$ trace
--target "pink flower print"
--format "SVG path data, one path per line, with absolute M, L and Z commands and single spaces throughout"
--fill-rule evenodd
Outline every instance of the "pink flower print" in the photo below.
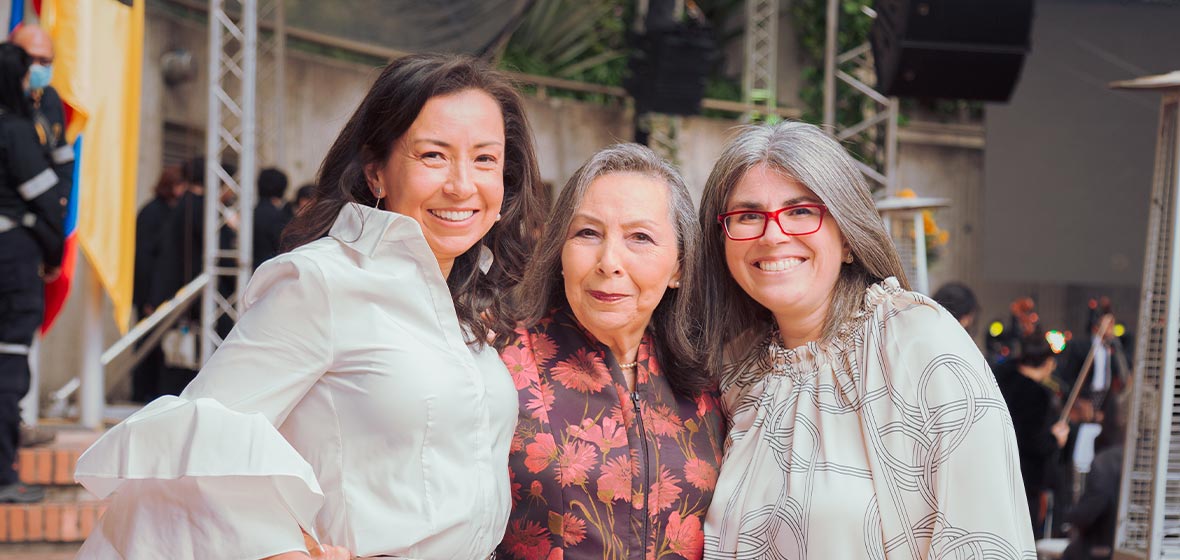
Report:
M 548 413 L 552 408 L 555 398 L 551 385 L 545 381 L 541 381 L 537 386 L 529 387 L 529 392 L 534 398 L 530 399 L 526 404 L 526 409 L 528 409 L 533 417 L 545 424 L 549 423 Z
M 515 472 L 510 467 L 509 471 L 510 479 L 510 488 L 513 507 L 520 501 L 522 484 L 515 480 Z
M 587 478 L 588 471 L 595 465 L 596 457 L 593 447 L 576 441 L 563 444 L 557 458 L 558 466 L 558 478 L 562 487 L 585 484 Z
M 685 478 L 691 485 L 703 491 L 712 491 L 715 487 L 718 474 L 716 468 L 707 462 L 697 458 L 692 458 L 687 461 L 684 468 Z
M 650 350 L 648 344 L 641 344 L 637 352 L 637 356 L 636 361 L 641 365 L 636 368 L 636 383 L 640 385 L 648 383 L 651 376 L 659 376 L 658 367 L 654 360 L 650 360 Z
M 543 365 L 557 355 L 557 345 L 548 335 L 541 333 L 530 336 L 530 342 L 537 366 Z
M 536 522 L 519 519 L 513 521 L 506 532 L 503 543 L 513 557 L 523 560 L 545 560 L 550 553 L 552 548 L 549 541 L 549 531 Z
M 549 515 L 549 530 L 553 534 L 561 537 L 563 542 L 564 546 L 572 546 L 576 545 L 585 539 L 586 533 L 586 521 L 568 513 L 560 515 L 550 510 Z
M 673 511 L 669 516 L 665 529 L 665 533 L 669 550 L 689 560 L 701 560 L 703 553 L 703 532 L 700 520 L 697 516 L 691 514 L 682 519 L 679 512 Z
M 550 465 L 557 457 L 557 447 L 554 439 L 552 435 L 548 433 L 538 433 L 535 438 L 534 442 L 527 445 L 525 449 L 526 453 L 525 465 L 528 470 L 533 473 L 539 473 Z
M 560 362 L 552 368 L 553 378 L 569 389 L 589 394 L 599 391 L 610 382 L 609 371 L 598 352 L 590 351 L 584 348 L 579 348 L 574 356 L 566 360 Z
M 510 445 L 510 453 L 517 453 L 524 449 L 524 436 L 519 430 L 515 430 Z
M 649 497 L 649 514 L 654 515 L 670 507 L 676 502 L 680 495 L 681 489 L 679 485 L 681 481 L 673 475 L 668 467 L 662 467 L 657 481 L 651 485 Z
M 697 400 L 697 417 L 702 418 L 706 417 L 707 413 L 717 408 L 717 404 L 714 398 L 707 393 L 702 393 Z
M 543 495 L 543 486 L 538 480 L 533 480 L 530 485 L 527 496 L 530 502 L 536 502 L 547 503 L 547 501 Z
M 627 457 L 616 457 L 605 462 L 600 470 L 603 474 L 597 479 L 598 495 L 599 500 L 608 504 L 615 500 L 631 501 L 632 461 Z
M 612 449 L 626 445 L 627 441 L 626 431 L 620 423 L 611 417 L 603 417 L 601 424 L 597 424 L 591 419 L 585 419 L 580 427 L 571 427 L 569 433 L 575 437 L 596 444 L 602 453 L 607 453 Z
M 531 381 L 536 379 L 537 366 L 530 351 L 518 345 L 507 347 L 501 354 L 501 358 L 512 377 L 516 389 L 519 390 L 529 386 Z
M 675 437 L 682 427 L 682 421 L 675 412 L 666 405 L 661 404 L 654 407 L 644 407 L 646 410 L 645 418 L 649 430 L 656 435 L 670 437 Z

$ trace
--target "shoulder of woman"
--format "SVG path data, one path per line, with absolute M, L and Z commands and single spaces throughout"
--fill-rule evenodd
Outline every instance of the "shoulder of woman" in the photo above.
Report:
M 267 295 L 291 292 L 304 297 L 321 293 L 326 298 L 329 283 L 325 276 L 324 268 L 315 254 L 301 248 L 281 254 L 263 263 L 252 275 L 245 294 L 245 304 L 248 308 Z M 288 288 L 296 284 L 300 287 L 296 292 Z

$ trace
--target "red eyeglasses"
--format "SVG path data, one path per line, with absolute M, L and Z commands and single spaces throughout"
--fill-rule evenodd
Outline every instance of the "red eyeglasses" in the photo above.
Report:
M 803 204 L 785 207 L 774 211 L 765 211 L 746 209 L 718 214 L 718 220 L 722 225 L 727 237 L 735 241 L 744 241 L 758 239 L 765 235 L 767 224 L 772 220 L 776 223 L 783 234 L 790 236 L 799 236 L 813 234 L 822 227 L 826 206 L 822 204 Z

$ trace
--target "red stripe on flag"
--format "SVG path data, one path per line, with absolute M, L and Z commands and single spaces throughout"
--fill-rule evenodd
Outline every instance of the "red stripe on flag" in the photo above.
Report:
M 61 273 L 53 282 L 46 284 L 44 294 L 45 299 L 44 314 L 44 319 L 40 329 L 42 335 L 46 334 L 64 307 L 69 294 L 78 253 L 76 246 L 76 235 L 71 235 L 66 238 Z

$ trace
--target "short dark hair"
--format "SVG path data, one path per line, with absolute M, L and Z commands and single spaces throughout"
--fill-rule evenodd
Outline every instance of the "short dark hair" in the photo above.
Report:
M 276 168 L 267 168 L 262 170 L 259 174 L 257 182 L 257 188 L 260 199 L 275 198 L 280 198 L 284 196 L 286 192 L 288 184 L 288 179 L 286 174 Z
M 31 62 L 31 58 L 25 50 L 13 43 L 2 43 L 0 47 L 0 107 L 5 111 L 26 117 L 31 116 L 31 105 L 24 91 L 23 79 L 28 72 Z
M 948 282 L 939 288 L 932 296 L 935 301 L 949 312 L 958 321 L 965 316 L 978 311 L 979 307 L 977 299 L 973 291 L 963 283 L 957 282 Z
M 315 185 L 310 183 L 299 187 L 296 193 L 295 200 L 297 203 L 302 201 L 312 199 L 315 195 Z
M 1022 338 L 1019 357 L 1017 359 L 1019 365 L 1031 367 L 1039 367 L 1045 364 L 1047 360 L 1055 356 L 1049 344 L 1044 336 L 1035 334 Z

